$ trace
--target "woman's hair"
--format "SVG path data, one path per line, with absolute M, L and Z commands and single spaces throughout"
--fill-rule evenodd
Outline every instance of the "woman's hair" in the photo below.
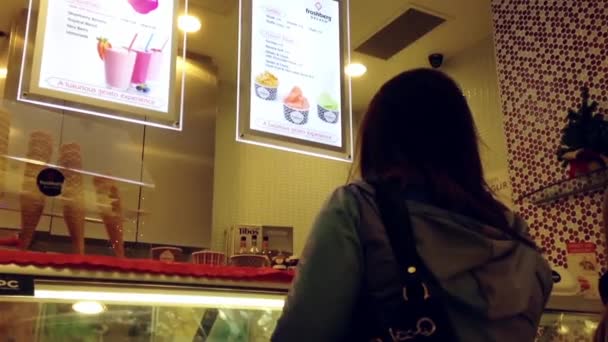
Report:
M 504 228 L 508 226 L 504 213 L 507 208 L 494 197 L 484 178 L 477 133 L 473 117 L 462 91 L 454 81 L 442 72 L 430 69 L 417 69 L 402 73 L 384 84 L 372 100 L 360 127 L 358 146 L 358 170 L 362 178 L 368 182 L 379 181 L 399 182 L 403 186 L 412 183 L 425 186 L 430 192 L 433 202 L 440 207 L 475 218 L 485 223 Z
M 601 319 L 595 332 L 593 341 L 596 342 L 607 342 L 608 340 L 608 308 L 603 309 L 605 310 L 603 315 Z
M 594 338 L 594 342 L 608 342 L 608 279 L 608 272 L 603 274 L 600 278 L 598 282 L 598 288 L 601 300 L 604 305 L 604 312 L 596 330 Z

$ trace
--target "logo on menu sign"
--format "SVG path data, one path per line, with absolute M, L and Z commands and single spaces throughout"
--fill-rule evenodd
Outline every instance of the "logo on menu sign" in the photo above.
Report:
M 306 13 L 310 15 L 313 20 L 316 20 L 321 22 L 328 23 L 332 21 L 332 17 L 328 15 L 321 13 L 321 11 L 323 7 L 321 3 L 322 2 L 317 1 L 314 6 L 315 10 L 308 9 L 307 7 L 306 12 Z

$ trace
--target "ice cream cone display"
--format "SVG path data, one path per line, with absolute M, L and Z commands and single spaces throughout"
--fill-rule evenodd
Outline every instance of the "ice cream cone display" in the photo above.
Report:
M 122 216 L 118 216 L 110 214 L 102 214 L 102 219 L 106 228 L 107 234 L 108 232 L 108 237 L 116 256 L 122 258 L 126 255 L 124 253 L 123 230 L 123 220 Z
M 7 160 L 5 157 L 8 153 L 8 146 L 10 130 L 10 113 L 0 108 L 0 196 L 1 198 L 5 190 L 5 184 L 7 164 Z
M 65 178 L 62 197 L 64 218 L 72 241 L 73 253 L 78 254 L 84 254 L 85 250 L 84 243 L 85 208 L 84 203 L 84 195 L 83 178 L 82 174 L 75 171 L 82 169 L 82 160 L 80 146 L 74 143 L 62 145 L 60 149 L 59 164 L 67 169 L 64 172 Z
M 19 248 L 22 250 L 28 249 L 32 241 L 35 230 L 40 220 L 45 204 L 45 200 L 43 195 L 30 192 L 22 193 L 20 200 L 21 208 L 21 228 Z
M 26 163 L 22 187 L 22 192 L 20 196 L 21 214 L 21 225 L 20 242 L 19 246 L 22 250 L 29 248 L 36 228 L 40 220 L 45 204 L 45 196 L 37 190 L 36 177 L 45 166 L 34 163 L 36 161 L 45 163 L 49 163 L 52 155 L 53 141 L 52 136 L 46 132 L 36 131 L 31 134 L 28 146 L 27 158 L 33 162 Z
M 75 254 L 84 254 L 85 250 L 84 241 L 85 211 L 81 204 L 76 204 L 76 201 L 71 204 L 64 203 L 63 210 L 64 219 L 66 223 L 71 239 L 72 243 L 72 252 Z
M 111 244 L 117 257 L 124 257 L 123 226 L 123 215 L 120 195 L 117 187 L 115 181 L 107 178 L 99 177 L 95 177 L 93 181 L 96 190 L 99 212 L 105 226 Z

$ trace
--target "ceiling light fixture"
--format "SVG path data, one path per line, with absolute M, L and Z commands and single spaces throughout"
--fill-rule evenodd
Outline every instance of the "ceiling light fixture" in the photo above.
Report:
M 73 310 L 79 313 L 87 315 L 96 315 L 101 313 L 105 311 L 106 309 L 104 305 L 98 302 L 94 301 L 80 301 L 73 304 L 72 307 Z
M 5 79 L 7 76 L 8 72 L 7 68 L 0 68 L 0 79 Z
M 201 28 L 201 22 L 197 17 L 189 15 L 183 15 L 178 18 L 178 25 L 179 29 L 187 33 L 191 33 L 199 31 Z
M 366 73 L 367 69 L 365 65 L 358 63 L 351 63 L 345 67 L 345 74 L 351 77 L 360 77 Z

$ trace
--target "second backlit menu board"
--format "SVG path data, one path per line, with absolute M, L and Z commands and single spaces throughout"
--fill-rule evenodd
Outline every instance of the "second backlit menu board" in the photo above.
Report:
M 321 0 L 317 1 L 305 0 L 252 0 L 251 33 L 251 60 L 249 129 L 337 148 L 343 147 L 341 48 L 340 39 L 340 3 L 334 0 Z

